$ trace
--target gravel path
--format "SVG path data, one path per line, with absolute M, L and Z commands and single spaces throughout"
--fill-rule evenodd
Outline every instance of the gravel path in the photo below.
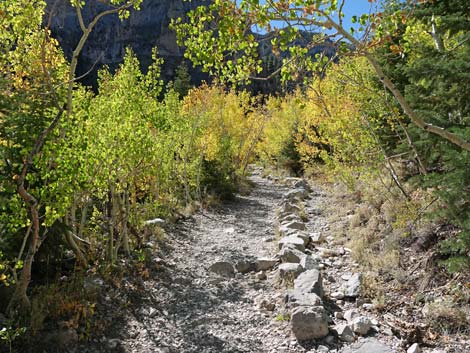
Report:
M 162 256 L 164 264 L 156 274 L 141 282 L 139 289 L 134 288 L 136 279 L 124 279 L 123 287 L 128 289 L 127 294 L 123 295 L 123 289 L 109 292 L 101 310 L 108 312 L 120 302 L 121 307 L 109 321 L 111 327 L 101 340 L 80 348 L 80 352 L 139 352 L 143 353 L 158 352 L 198 353 L 219 352 L 306 352 L 291 336 L 288 322 L 279 312 L 263 308 L 263 301 L 278 306 L 282 301 L 282 291 L 276 288 L 275 271 L 267 273 L 267 279 L 259 278 L 261 274 L 254 272 L 244 274 L 236 273 L 233 278 L 219 276 L 208 269 L 216 261 L 229 261 L 235 265 L 239 262 L 274 255 L 277 251 L 274 239 L 274 223 L 275 209 L 287 188 L 261 178 L 259 171 L 249 178 L 255 184 L 249 196 L 237 196 L 234 201 L 226 203 L 217 209 L 200 213 L 168 229 L 168 242 L 172 249 Z

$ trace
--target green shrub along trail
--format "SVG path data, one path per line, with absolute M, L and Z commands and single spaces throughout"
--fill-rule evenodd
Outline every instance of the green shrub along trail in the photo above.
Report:
M 167 226 L 211 207 L 219 207 L 250 191 L 249 171 L 255 164 L 274 175 L 288 173 L 314 181 L 328 189 L 338 208 L 330 212 L 331 236 L 345 242 L 345 233 L 353 260 L 368 274 L 367 294 L 383 311 L 393 304 L 381 288 L 392 284 L 395 292 L 417 290 L 411 301 L 432 307 L 441 327 L 430 322 L 416 334 L 423 343 L 461 332 L 469 322 L 470 212 L 470 103 L 469 99 L 470 5 L 465 0 L 370 1 L 370 12 L 349 18 L 354 28 L 347 28 L 344 19 L 350 1 L 322 0 L 231 1 L 217 0 L 196 8 L 170 24 L 187 61 L 177 69 L 173 82 L 162 82 L 162 58 L 155 47 L 151 64 L 144 69 L 133 50 L 127 48 L 123 62 L 117 68 L 100 67 L 95 90 L 81 84 L 76 70 L 89 38 L 103 20 L 114 16 L 125 22 L 133 11 L 139 11 L 142 0 L 97 1 L 70 1 L 80 32 L 69 60 L 47 26 L 58 13 L 42 0 L 11 0 L 0 2 L 0 342 L 8 351 L 37 341 L 51 321 L 69 322 L 74 329 L 91 324 L 100 298 L 74 290 L 95 275 L 116 286 L 125 273 L 146 274 L 146 242 L 162 230 L 147 221 L 163 219 Z M 413 274 L 421 274 L 420 287 L 409 289 L 402 276 L 380 257 L 399 267 L 417 266 Z M 187 67 L 190 63 L 211 75 L 211 82 L 192 87 Z M 276 94 L 256 95 L 251 91 L 258 80 L 276 86 Z M 425 291 L 445 288 L 441 302 Z M 98 11 L 90 18 L 86 5 Z M 93 339 L 87 332 L 80 340 Z M 327 49 L 311 54 L 319 46 Z

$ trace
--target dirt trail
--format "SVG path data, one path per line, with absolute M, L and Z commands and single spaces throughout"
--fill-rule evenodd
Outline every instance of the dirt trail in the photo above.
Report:
M 288 321 L 276 318 L 277 313 L 259 308 L 259 301 L 268 298 L 269 302 L 282 301 L 282 292 L 275 286 L 274 273 L 269 273 L 267 279 L 259 279 L 256 271 L 245 274 L 236 273 L 234 278 L 221 277 L 207 270 L 213 263 L 223 260 L 234 264 L 264 256 L 273 256 L 277 251 L 274 235 L 274 223 L 275 209 L 287 187 L 273 183 L 260 177 L 259 171 L 249 178 L 255 184 L 249 196 L 237 196 L 235 200 L 213 210 L 200 213 L 167 229 L 170 250 L 160 255 L 163 260 L 159 271 L 149 279 L 141 281 L 141 288 L 137 289 L 135 283 L 136 279 L 125 279 L 122 289 L 110 291 L 101 305 L 102 312 L 112 315 L 106 319 L 111 326 L 102 339 L 77 348 L 81 352 L 199 352 L 305 352 L 290 336 Z M 122 303 L 118 313 L 116 303 Z
M 368 337 L 360 337 L 356 343 L 344 343 L 332 335 L 317 341 L 298 343 L 292 334 L 290 324 L 284 306 L 285 288 L 279 285 L 276 269 L 262 273 L 253 271 L 244 274 L 235 272 L 232 277 L 220 276 L 210 271 L 209 267 L 219 261 L 227 261 L 235 265 L 252 261 L 260 257 L 273 256 L 278 252 L 275 234 L 276 226 L 276 209 L 289 188 L 281 184 L 262 178 L 258 168 L 249 179 L 255 184 L 249 196 L 237 196 L 235 200 L 215 209 L 199 213 L 188 219 L 167 227 L 167 248 L 156 253 L 153 262 L 157 266 L 146 279 L 138 278 L 124 278 L 119 288 L 109 287 L 103 299 L 98 305 L 98 317 L 102 318 L 106 331 L 97 339 L 70 350 L 70 352 L 207 353 L 269 353 L 280 352 L 291 353 L 304 352 L 385 353 L 402 352 L 397 339 L 374 332 Z M 322 245 L 327 256 L 322 259 L 324 286 L 327 293 L 331 293 L 349 278 L 354 267 L 344 249 L 338 249 L 328 241 Z M 314 190 L 304 209 L 309 220 L 306 224 L 309 232 L 327 231 L 328 227 L 326 219 L 322 214 L 322 204 L 328 200 L 320 190 Z M 331 301 L 325 297 L 325 305 L 332 315 L 334 311 L 343 311 L 354 306 L 354 302 Z M 330 322 L 331 327 L 339 320 L 335 319 Z

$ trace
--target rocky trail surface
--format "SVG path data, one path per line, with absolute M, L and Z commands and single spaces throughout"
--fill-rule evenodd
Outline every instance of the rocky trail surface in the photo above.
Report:
M 361 274 L 356 272 L 347 249 L 335 246 L 332 238 L 327 234 L 328 224 L 322 213 L 322 203 L 328 202 L 321 190 L 313 190 L 301 179 L 290 178 L 281 181 L 262 178 L 260 169 L 255 169 L 250 179 L 254 186 L 249 196 L 237 195 L 236 199 L 212 210 L 206 210 L 176 224 L 166 226 L 166 246 L 152 252 L 147 261 L 151 270 L 140 277 L 124 277 L 118 286 L 105 285 L 96 315 L 105 328 L 102 333 L 93 332 L 94 340 L 67 349 L 71 352 L 207 353 L 212 352 L 334 352 L 353 353 L 430 352 L 437 353 L 442 351 L 423 348 L 398 339 L 382 317 L 373 316 L 373 305 L 360 299 Z M 98 279 L 88 286 L 104 286 Z

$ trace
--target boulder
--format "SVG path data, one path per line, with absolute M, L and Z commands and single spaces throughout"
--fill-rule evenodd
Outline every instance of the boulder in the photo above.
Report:
M 314 293 L 305 293 L 295 289 L 288 291 L 286 295 L 286 306 L 289 308 L 295 308 L 299 306 L 322 306 L 322 301 L 320 297 Z
M 350 324 L 352 331 L 360 335 L 366 335 L 372 327 L 372 325 L 371 321 L 368 317 L 362 316 L 358 316 L 360 317 L 353 318 Z
M 349 297 L 354 298 L 359 296 L 361 291 L 362 275 L 361 273 L 354 273 L 348 281 L 345 286 L 344 293 L 346 297 Z
M 294 289 L 298 290 L 305 293 L 313 293 L 317 294 L 320 298 L 323 297 L 323 292 L 322 279 L 320 271 L 315 269 L 313 269 L 304 272 L 297 277 L 294 282 Z
M 308 307 L 304 306 L 299 306 L 293 310 L 291 317 L 291 324 L 292 330 L 295 336 L 299 341 L 323 338 L 328 335 L 329 330 L 328 327 L 328 316 L 324 308 L 321 306 Z
M 279 261 L 273 258 L 260 258 L 256 260 L 255 266 L 257 271 L 264 271 L 272 269 L 278 262 Z
M 220 261 L 213 264 L 209 267 L 209 271 L 210 271 L 219 275 L 225 277 L 233 278 L 235 275 L 235 270 L 232 264 L 228 262 L 224 261 Z
M 280 250 L 286 245 L 295 247 L 298 250 L 304 252 L 305 250 L 305 244 L 303 239 L 293 235 L 294 236 L 288 236 L 284 237 L 279 240 L 278 245 Z

